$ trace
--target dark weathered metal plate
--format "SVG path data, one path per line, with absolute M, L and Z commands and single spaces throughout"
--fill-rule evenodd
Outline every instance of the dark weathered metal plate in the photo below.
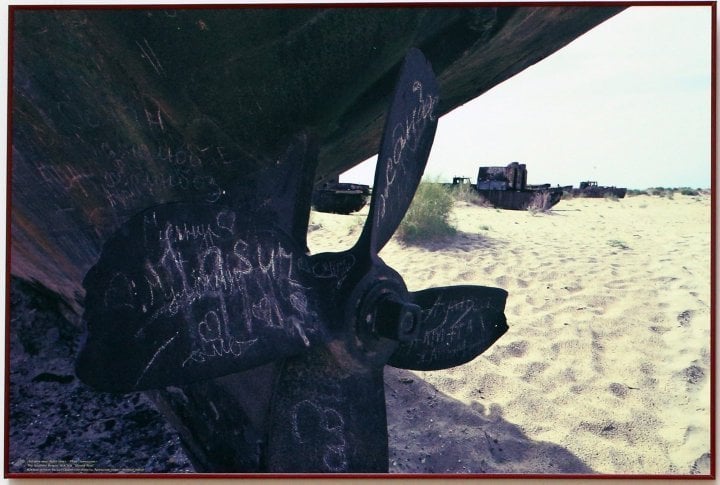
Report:
M 367 221 L 357 247 L 361 250 L 369 246 L 372 254 L 377 254 L 392 236 L 408 209 L 424 171 L 433 141 L 437 125 L 437 105 L 439 98 L 439 88 L 430 64 L 419 50 L 411 48 L 406 57 L 395 90 L 391 106 L 386 119 L 377 162 L 370 209 Z
M 249 224 L 234 210 L 209 204 L 168 204 L 147 211 L 131 219 L 106 244 L 100 259 L 85 278 L 88 339 L 78 361 L 77 372 L 82 381 L 104 390 L 121 391 L 154 388 L 222 376 L 301 352 L 320 336 L 320 323 L 308 300 L 311 296 L 298 265 L 304 253 L 287 235 L 277 229 Z
M 456 366 L 470 361 L 486 350 L 508 330 L 504 310 L 507 292 L 503 289 L 479 286 L 454 286 L 427 289 L 411 294 L 413 302 L 423 308 L 420 334 L 418 338 L 410 342 L 401 343 L 390 359 L 387 364 L 395 367 L 418 370 L 437 370 Z
M 272 401 L 272 415 L 268 447 L 268 465 L 270 470 L 281 472 L 345 473 L 388 472 L 387 427 L 382 367 L 368 366 L 356 361 L 343 351 L 343 345 L 336 341 L 328 347 L 321 347 L 287 361 L 278 381 Z

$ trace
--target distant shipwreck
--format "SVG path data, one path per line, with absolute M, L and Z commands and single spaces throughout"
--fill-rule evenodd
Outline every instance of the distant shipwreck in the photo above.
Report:
M 366 205 L 371 193 L 368 185 L 349 183 L 341 183 L 335 178 L 314 189 L 312 196 L 312 207 L 316 210 L 322 212 L 342 214 L 349 214 L 360 210 Z
M 600 198 L 607 197 L 611 197 L 624 198 L 628 189 L 624 188 L 620 188 L 613 186 L 598 186 L 597 181 L 582 181 L 577 189 L 569 187 L 565 190 L 573 196 L 580 197 Z
M 551 188 L 550 184 L 532 185 L 527 185 L 527 172 L 526 165 L 514 162 L 506 166 L 479 167 L 476 185 L 471 184 L 469 179 L 464 177 L 454 177 L 452 186 L 455 187 L 469 183 L 476 193 L 494 207 L 503 209 L 516 210 L 524 210 L 531 209 L 546 210 L 555 205 L 562 199 L 563 188 Z

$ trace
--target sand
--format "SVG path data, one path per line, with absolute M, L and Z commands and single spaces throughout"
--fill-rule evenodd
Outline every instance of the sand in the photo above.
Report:
M 392 473 L 484 473 L 710 474 L 710 197 L 675 194 L 672 199 L 655 196 L 636 196 L 619 200 L 578 198 L 562 201 L 549 212 L 507 211 L 456 202 L 453 217 L 459 233 L 446 241 L 408 247 L 393 238 L 381 252 L 382 259 L 402 275 L 410 290 L 457 284 L 473 284 L 502 287 L 509 292 L 506 309 L 509 331 L 490 349 L 470 363 L 443 371 L 414 372 L 386 367 L 385 380 Z M 351 216 L 311 213 L 310 247 L 313 253 L 350 248 L 358 237 L 368 209 Z

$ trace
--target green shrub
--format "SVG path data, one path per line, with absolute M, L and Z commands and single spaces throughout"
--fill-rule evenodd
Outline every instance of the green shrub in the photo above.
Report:
M 471 184 L 462 184 L 455 186 L 451 189 L 451 193 L 454 200 L 460 202 L 464 202 L 473 204 L 482 205 L 484 200 L 476 191 Z
M 419 185 L 412 202 L 398 230 L 398 236 L 403 242 L 414 243 L 438 239 L 456 234 L 456 229 L 450 224 L 450 216 L 454 201 L 453 197 L 448 189 L 438 183 L 423 181 Z
M 674 192 L 673 188 L 656 187 L 652 187 L 647 189 L 648 195 L 654 196 L 665 197 L 669 199 L 673 199 Z
M 699 195 L 699 191 L 688 187 L 685 187 L 680 189 L 680 191 L 681 195 L 690 196 L 695 196 Z
M 528 210 L 534 214 L 538 212 L 546 212 L 550 209 L 551 205 L 551 193 L 546 191 L 535 193 L 531 202 L 529 205 Z

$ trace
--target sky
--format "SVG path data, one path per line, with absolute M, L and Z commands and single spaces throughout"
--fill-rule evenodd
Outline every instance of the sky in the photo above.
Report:
M 425 173 L 426 177 L 449 181 L 456 175 L 469 177 L 475 182 L 479 166 L 503 166 L 515 161 L 526 164 L 529 184 L 578 185 L 581 180 L 596 180 L 599 184 L 639 189 L 651 187 L 680 187 L 709 188 L 711 180 L 711 8 L 707 6 L 636 6 L 623 11 L 575 40 L 564 48 L 441 118 Z M 372 185 L 376 158 L 375 156 L 341 175 L 340 181 Z

